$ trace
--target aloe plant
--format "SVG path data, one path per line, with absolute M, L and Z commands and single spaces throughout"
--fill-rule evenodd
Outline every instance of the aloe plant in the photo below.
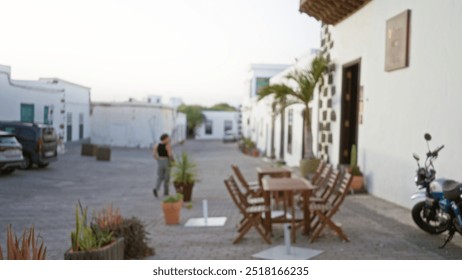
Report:
M 83 208 L 80 202 L 76 205 L 75 218 L 75 231 L 71 232 L 71 239 L 72 249 L 74 252 L 81 251 L 91 251 L 89 250 L 100 248 L 108 244 L 112 241 L 112 232 L 100 229 L 98 225 L 88 225 L 88 207 Z
M 123 222 L 123 218 L 121 214 L 120 213 L 120 209 L 116 208 L 113 208 L 112 204 L 110 204 L 103 208 L 102 210 L 98 211 L 95 218 L 95 222 L 101 230 L 112 228 L 114 228 L 120 226 Z
M 39 237 L 35 237 L 35 231 L 34 226 L 31 226 L 29 230 L 24 229 L 22 236 L 19 240 L 13 230 L 11 224 L 7 228 L 7 260 L 46 260 L 46 249 L 43 238 L 39 244 Z M 0 260 L 3 260 L 4 258 L 1 245 L 0 246 Z

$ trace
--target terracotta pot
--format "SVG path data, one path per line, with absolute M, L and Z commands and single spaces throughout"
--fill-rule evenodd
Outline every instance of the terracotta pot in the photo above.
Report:
M 177 201 L 179 202 L 169 203 L 162 203 L 162 207 L 164 215 L 165 223 L 168 225 L 172 225 L 179 224 L 180 222 L 180 211 L 182 207 L 182 201 Z
M 306 178 L 309 176 L 307 175 L 313 174 L 315 173 L 320 162 L 320 159 L 301 159 L 300 162 L 300 172 L 302 176 L 302 177 Z
M 364 186 L 364 180 L 363 176 L 353 176 L 352 179 L 351 183 L 350 188 L 352 191 L 362 191 Z
M 255 149 L 252 150 L 252 156 L 257 157 L 259 156 L 259 150 L 255 148 Z
M 186 184 L 178 182 L 174 182 L 174 186 L 177 193 L 179 193 L 183 195 L 183 201 L 186 202 L 190 202 L 192 197 L 192 192 L 194 185 L 194 183 L 188 184 Z
M 64 257 L 65 260 L 124 260 L 124 238 L 120 237 L 109 244 L 101 248 L 89 251 L 81 251 L 75 252 L 70 249 L 65 252 Z

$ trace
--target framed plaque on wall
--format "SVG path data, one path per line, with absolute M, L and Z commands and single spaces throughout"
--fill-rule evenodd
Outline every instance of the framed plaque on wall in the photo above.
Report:
M 410 23 L 411 11 L 407 10 L 387 20 L 386 25 L 386 43 L 385 66 L 385 71 L 391 71 L 407 67 L 409 66 L 409 53 Z

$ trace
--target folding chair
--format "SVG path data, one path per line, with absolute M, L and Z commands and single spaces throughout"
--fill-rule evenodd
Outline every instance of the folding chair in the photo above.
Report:
M 323 196 L 327 190 L 328 186 L 327 185 L 329 178 L 330 173 L 331 174 L 333 169 L 331 164 L 321 162 L 320 166 L 322 163 L 322 167 L 321 169 L 318 165 L 317 175 L 316 176 L 312 178 L 311 182 L 315 189 L 312 194 L 312 197 L 314 197 L 318 198 Z M 297 204 L 301 209 L 303 205 L 303 198 L 300 196 L 297 201 Z
M 331 229 L 338 235 L 341 240 L 345 241 L 349 241 L 348 237 L 346 236 L 341 227 L 333 222 L 332 218 L 338 211 L 344 200 L 346 195 L 349 190 L 352 178 L 351 173 L 345 173 L 341 176 L 339 186 L 329 198 L 326 202 L 322 203 L 317 203 L 315 202 L 310 204 L 310 209 L 314 215 L 315 218 L 311 227 L 313 231 L 310 241 L 311 243 L 320 236 L 320 235 L 327 225 Z
M 334 192 L 338 180 L 340 176 L 338 170 L 332 170 L 327 178 L 326 183 L 324 188 L 320 188 L 317 192 L 310 197 L 310 202 L 325 203 Z
M 314 176 L 312 180 L 311 181 L 312 184 L 317 186 L 322 187 L 325 183 L 332 169 L 332 166 L 333 165 L 325 163 L 327 164 L 324 164 L 322 170 L 320 171 L 318 176 Z
M 316 181 L 320 175 L 324 168 L 327 163 L 323 160 L 321 160 L 313 176 L 310 178 L 309 179 L 312 183 Z
M 266 207 L 263 205 L 252 205 L 248 204 L 246 197 L 241 193 L 233 177 L 231 177 L 224 181 L 226 187 L 233 201 L 244 217 L 239 227 L 238 231 L 239 233 L 232 244 L 237 244 L 252 227 L 256 229 L 256 230 L 264 240 L 266 243 L 271 244 L 271 241 L 267 232 L 263 224 L 262 215 L 266 210 Z
M 248 182 L 244 177 L 238 166 L 234 165 L 230 165 L 235 175 L 240 183 L 244 188 L 246 191 L 245 196 L 248 197 L 250 196 L 255 197 L 260 197 L 262 196 L 262 192 L 261 187 L 260 187 L 258 182 Z

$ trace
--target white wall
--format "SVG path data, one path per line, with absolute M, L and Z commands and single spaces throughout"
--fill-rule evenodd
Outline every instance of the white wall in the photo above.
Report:
M 95 103 L 92 105 L 91 136 L 91 142 L 97 144 L 124 147 L 140 147 L 142 148 L 151 147 L 159 141 L 160 136 L 164 133 L 172 134 L 174 130 L 174 109 L 167 107 L 163 107 L 151 104 L 113 103 Z
M 256 148 L 260 150 L 265 156 L 270 156 L 271 142 L 272 113 L 272 112 L 272 98 L 267 98 L 258 102 L 257 99 L 252 99 L 248 104 L 249 108 L 244 117 L 243 122 L 251 121 L 249 125 L 245 124 L 245 131 L 246 129 L 245 137 L 249 138 L 256 144 Z
M 284 149 L 285 147 L 284 156 L 284 160 L 288 166 L 299 166 L 299 163 L 302 157 L 303 141 L 303 120 L 302 113 L 305 106 L 297 104 L 289 107 L 285 110 L 285 138 L 284 136 L 285 142 Z M 292 151 L 289 153 L 288 146 L 289 122 L 289 114 L 290 110 L 293 110 L 293 120 L 292 143 Z
M 359 126 L 358 151 L 359 164 L 366 176 L 368 190 L 373 194 L 404 206 L 411 206 L 410 195 L 417 190 L 413 182 L 416 166 L 411 154 L 415 151 L 423 156 L 426 149 L 423 134 L 429 131 L 434 137 L 432 147 L 445 143 L 446 147 L 441 153 L 436 165 L 438 175 L 461 180 L 460 167 L 462 163 L 462 132 L 460 128 L 462 116 L 459 112 L 462 101 L 462 81 L 460 71 L 462 37 L 460 31 L 462 24 L 462 1 L 455 0 L 439 1 L 406 0 L 400 1 L 374 0 L 353 15 L 335 26 L 332 30 L 332 37 L 335 45 L 331 52 L 332 59 L 337 65 L 335 83 L 339 92 L 341 88 L 341 69 L 343 65 L 357 59 L 361 58 L 361 84 L 364 88 L 364 123 Z M 384 72 L 386 20 L 406 10 L 411 8 L 410 56 L 410 67 L 390 72 Z M 334 142 L 330 157 L 334 163 L 338 162 L 340 135 L 339 120 L 331 125 L 334 132 Z M 334 97 L 334 105 L 340 119 L 340 93 Z
M 203 111 L 203 115 L 205 116 L 205 119 L 212 120 L 213 123 L 212 134 L 206 134 L 206 120 L 198 128 L 196 132 L 196 139 L 201 140 L 214 140 L 223 139 L 225 132 L 225 121 L 232 121 L 232 128 L 230 131 L 236 135 L 237 138 L 238 134 L 238 124 L 239 112 L 211 111 Z
M 70 137 L 67 134 L 67 126 L 64 131 L 65 133 L 64 140 L 76 141 L 90 138 L 91 125 L 90 124 L 90 88 L 89 88 L 59 79 L 53 78 L 43 78 L 38 81 L 48 84 L 55 84 L 65 89 L 65 106 L 66 116 L 65 125 L 71 124 L 72 130 Z M 80 135 L 80 121 L 81 115 L 83 118 L 83 135 Z M 66 119 L 70 113 L 72 115 L 71 120 Z
M 175 127 L 172 133 L 172 141 L 175 143 L 179 143 L 185 141 L 187 136 L 187 118 L 186 114 L 177 112 L 176 115 L 175 120 L 174 118 Z
M 11 79 L 11 69 L 7 66 L 0 66 L 0 120 L 5 121 L 21 121 L 21 104 L 34 104 L 34 122 L 39 123 L 44 123 L 44 109 L 47 105 L 49 109 L 49 121 L 52 121 L 54 127 L 58 135 L 63 136 L 65 131 L 61 126 L 65 121 L 64 117 L 65 113 L 64 97 L 65 93 L 64 88 L 57 85 L 51 85 L 43 84 L 37 81 L 16 81 Z

